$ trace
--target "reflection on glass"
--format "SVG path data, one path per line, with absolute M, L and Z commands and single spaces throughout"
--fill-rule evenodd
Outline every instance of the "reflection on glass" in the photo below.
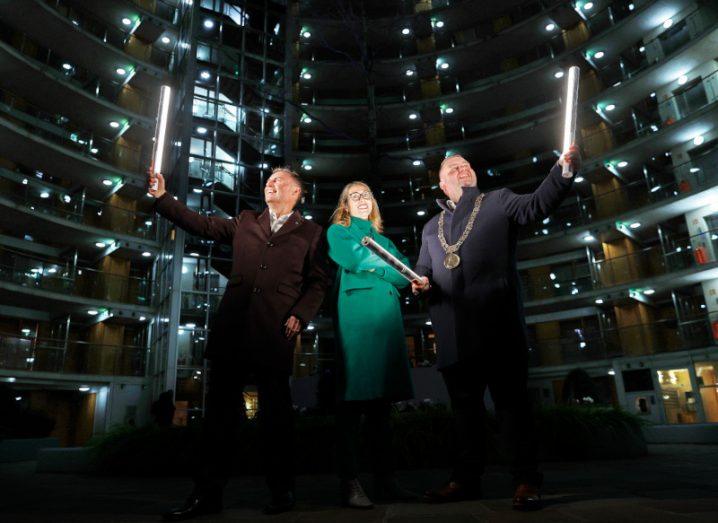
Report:
M 657 373 L 667 422 L 671 424 L 684 424 L 697 422 L 697 409 L 696 400 L 690 380 L 689 370 L 686 368 L 681 369 L 658 370 Z

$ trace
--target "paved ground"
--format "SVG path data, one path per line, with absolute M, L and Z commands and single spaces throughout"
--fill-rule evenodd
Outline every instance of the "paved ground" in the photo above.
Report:
M 247 522 L 251 521 L 313 523 L 347 522 L 352 523 L 472 523 L 490 521 L 566 522 L 570 521 L 623 522 L 644 522 L 718 521 L 718 446 L 652 445 L 649 456 L 641 459 L 577 463 L 551 463 L 544 466 L 546 508 L 540 512 L 524 514 L 511 511 L 509 476 L 499 469 L 489 471 L 484 478 L 485 500 L 448 505 L 400 504 L 380 505 L 372 511 L 353 511 L 337 507 L 337 481 L 330 475 L 301 476 L 297 486 L 298 508 L 293 512 L 276 516 L 262 516 L 259 510 L 266 499 L 263 479 L 256 477 L 237 478 L 231 482 L 226 495 L 227 508 L 221 516 L 200 518 L 201 522 L 228 521 Z M 113 523 L 134 523 L 158 521 L 157 515 L 187 494 L 191 484 L 182 478 L 101 478 L 88 476 L 34 473 L 34 462 L 1 466 L 0 471 L 0 521 L 10 523 L 44 522 Z M 442 470 L 400 471 L 401 484 L 418 491 L 445 479 L 447 472 Z

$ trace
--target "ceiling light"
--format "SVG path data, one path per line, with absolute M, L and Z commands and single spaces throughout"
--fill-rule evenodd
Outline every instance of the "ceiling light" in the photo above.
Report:
M 198 134 L 202 134 L 202 135 L 207 133 L 207 129 L 205 127 L 201 126 L 198 126 L 196 130 Z
M 303 164 L 303 169 L 307 171 L 311 171 L 313 167 L 309 164 L 305 164 L 304 166 Z
M 655 293 L 655 290 L 653 289 L 647 289 L 643 291 L 643 294 L 647 295 L 651 295 Z
M 63 197 L 63 201 L 66 203 L 70 203 L 71 201 L 71 197 L 68 195 L 64 195 Z
M 454 109 L 450 107 L 447 107 L 444 112 L 447 114 L 452 114 L 454 111 Z
M 704 142 L 704 136 L 700 135 L 697 135 L 693 140 L 693 144 L 697 146 L 699 146 L 703 144 Z
M 67 71 L 71 70 L 72 69 L 72 65 L 68 63 L 63 63 L 62 66 L 63 69 Z
M 90 391 L 90 387 L 85 385 L 81 385 L 83 386 L 79 386 L 78 389 L 81 392 L 86 392 Z
M 204 27 L 207 29 L 211 29 L 213 28 L 215 24 L 213 20 L 209 19 L 205 19 L 203 23 Z
M 666 29 L 670 28 L 673 24 L 673 22 L 672 18 L 668 18 L 663 22 L 662 26 Z
M 611 111 L 615 110 L 616 106 L 615 104 L 608 104 L 606 107 L 606 111 Z
M 309 38 L 311 37 L 311 32 L 309 31 L 304 31 L 302 34 L 303 37 L 308 39 Z
M 595 304 L 598 304 L 599 305 L 604 303 L 604 300 L 602 298 L 599 298 L 595 299 Z
M 112 121 L 110 122 L 109 123 L 110 127 L 116 129 L 120 127 L 120 123 L 116 121 Z
M 146 317 L 144 316 L 140 316 L 139 319 L 139 321 L 145 321 L 146 319 Z
M 687 81 L 688 79 L 686 75 L 683 75 L 679 77 L 678 81 L 679 85 L 684 85 Z
M 99 150 L 98 148 L 94 147 L 93 146 L 90 150 L 91 153 L 93 154 L 97 154 Z
M 122 20 L 122 24 L 126 26 L 128 26 L 132 24 L 132 20 L 130 18 L 124 17 Z
M 628 164 L 628 162 L 624 160 L 617 163 L 617 165 L 619 168 L 623 168 L 627 166 Z
M 436 22 L 435 25 L 438 28 L 442 28 L 444 26 L 444 22 L 440 20 Z
M 556 278 L 555 272 L 554 274 L 553 272 L 549 274 L 549 276 L 551 280 L 555 280 Z
M 407 77 L 408 76 L 413 76 L 414 72 L 413 70 L 409 69 L 407 69 L 405 73 Z
M 142 256 L 145 257 L 151 257 L 152 255 L 153 254 L 149 251 L 144 251 L 143 253 L 142 251 Z
M 563 77 L 564 76 L 564 72 L 561 70 L 554 72 L 554 77 L 557 79 L 559 79 Z
M 208 72 L 210 71 L 203 70 L 200 74 L 200 77 L 205 80 L 209 79 L 211 76 L 212 75 Z
M 302 74 L 302 78 L 306 80 L 308 80 L 312 78 L 312 74 L 308 72 L 306 72 Z
M 420 166 L 422 164 L 421 160 L 414 160 L 412 163 L 412 165 L 416 166 Z
M 418 114 L 414 113 L 410 113 L 409 115 L 409 119 L 414 120 L 418 118 Z
M 594 54 L 594 58 L 599 59 L 603 58 L 605 55 L 604 51 L 599 51 Z
M 585 181 L 585 178 L 581 176 L 577 176 L 574 181 L 577 183 L 581 183 Z
M 91 309 L 87 311 L 87 313 L 88 315 L 95 316 L 99 314 L 99 311 L 94 309 Z
M 113 181 L 110 179 L 103 179 L 102 182 L 103 185 L 107 186 L 111 186 L 113 185 Z
M 409 28 L 403 28 L 401 32 L 403 36 L 404 35 L 409 35 L 411 31 Z
M 633 11 L 635 8 L 635 4 L 633 3 L 629 3 L 628 6 L 629 11 Z
M 416 214 L 419 216 L 424 216 L 426 213 L 426 211 L 424 210 L 418 210 Z
M 449 68 L 449 64 L 448 62 L 444 62 L 440 64 L 440 68 L 444 70 L 445 70 Z
M 634 222 L 629 225 L 629 227 L 632 229 L 636 229 L 640 228 L 642 224 L 639 222 Z
M 553 23 L 549 23 L 545 26 L 545 30 L 549 32 L 551 32 L 555 30 L 556 29 L 556 25 Z
M 696 167 L 691 167 L 690 169 L 690 173 L 695 173 L 700 171 L 700 168 Z
M 98 248 L 103 248 L 107 245 L 103 242 L 95 242 L 95 246 Z
M 591 10 L 594 6 L 593 2 L 588 2 L 583 6 L 583 10 L 587 10 L 585 11 Z
M 40 193 L 40 198 L 45 199 L 49 198 L 50 194 L 48 191 L 44 191 Z
M 28 184 L 28 180 L 27 178 L 23 178 L 22 183 L 23 185 L 27 185 Z
M 308 220 L 313 220 L 313 216 L 311 214 L 307 214 L 303 217 Z
M 638 49 L 640 53 L 646 52 L 645 51 L 645 46 L 640 46 L 639 49 Z
M 161 38 L 161 42 L 164 44 L 169 44 L 171 40 L 168 36 L 164 36 Z
M 586 242 L 594 241 L 595 239 L 595 238 L 592 234 L 588 233 L 584 235 L 582 239 Z
M 119 67 L 116 69 L 116 73 L 121 76 L 124 76 L 126 73 L 126 69 L 122 68 L 123 67 Z

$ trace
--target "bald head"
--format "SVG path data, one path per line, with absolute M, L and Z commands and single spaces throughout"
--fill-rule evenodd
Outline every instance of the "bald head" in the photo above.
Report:
M 448 198 L 457 203 L 461 196 L 464 187 L 473 187 L 477 185 L 477 180 L 476 175 L 468 161 L 460 155 L 453 155 L 444 159 L 441 164 L 439 174 L 440 181 L 439 186 Z

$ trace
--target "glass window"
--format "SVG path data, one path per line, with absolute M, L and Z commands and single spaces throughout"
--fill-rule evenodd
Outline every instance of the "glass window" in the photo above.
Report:
M 718 378 L 717 380 L 718 363 L 714 362 L 706 363 L 695 363 L 696 377 L 707 422 L 718 422 Z
M 695 394 L 692 388 L 688 367 L 680 369 L 674 369 L 658 370 L 657 374 L 662 396 L 666 419 L 668 423 L 677 424 L 693 423 L 697 422 L 697 411 Z

